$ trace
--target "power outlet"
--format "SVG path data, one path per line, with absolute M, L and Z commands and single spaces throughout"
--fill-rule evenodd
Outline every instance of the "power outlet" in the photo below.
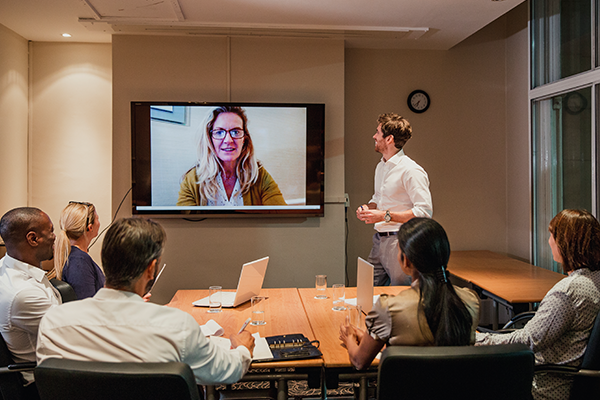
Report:
M 349 196 L 346 192 L 345 194 L 345 208 L 349 208 L 350 204 Z

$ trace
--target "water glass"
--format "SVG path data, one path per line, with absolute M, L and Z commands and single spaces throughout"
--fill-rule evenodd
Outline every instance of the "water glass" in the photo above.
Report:
M 331 308 L 335 311 L 344 311 L 346 310 L 345 303 L 345 285 L 343 284 L 334 284 L 333 287 L 333 308 Z
M 354 306 L 350 305 L 346 305 L 347 311 L 348 323 L 353 326 L 358 328 L 362 328 L 362 308 L 360 305 Z
M 216 313 L 221 312 L 222 304 L 222 286 L 209 286 L 209 308 L 207 312 L 212 313 Z
M 251 299 L 251 304 L 252 314 L 251 325 L 257 326 L 266 324 L 265 317 L 265 303 L 266 297 L 258 296 L 253 296 Z
M 327 275 L 316 275 L 316 285 L 315 283 L 316 291 L 317 295 L 316 293 L 315 299 L 327 299 L 327 293 L 326 295 L 327 285 Z

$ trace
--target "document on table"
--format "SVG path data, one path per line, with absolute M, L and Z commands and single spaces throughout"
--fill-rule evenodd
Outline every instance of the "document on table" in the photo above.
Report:
M 265 338 L 261 338 L 259 333 L 255 333 L 251 335 L 255 338 L 255 347 L 253 353 L 253 361 L 266 360 L 273 359 L 273 355 Z M 211 336 L 209 340 L 213 342 L 217 345 L 226 349 L 231 349 L 231 343 L 230 339 L 221 337 Z
M 224 329 L 215 321 L 211 319 L 205 324 L 200 326 L 201 330 L 207 337 L 212 336 L 222 336 L 224 332 Z
M 356 306 L 357 304 L 357 298 L 348 298 L 350 299 L 345 299 L 345 303 L 350 304 L 348 305 Z M 375 304 L 379 298 L 380 295 L 374 295 L 373 298 L 373 304 Z

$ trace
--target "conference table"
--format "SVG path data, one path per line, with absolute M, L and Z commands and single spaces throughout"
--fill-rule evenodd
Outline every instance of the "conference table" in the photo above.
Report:
M 361 399 L 366 399 L 366 378 L 375 375 L 378 359 L 374 360 L 371 370 L 365 372 L 355 371 L 350 363 L 347 352 L 339 340 L 339 327 L 344 322 L 347 311 L 332 311 L 332 288 L 327 289 L 327 299 L 315 299 L 316 289 L 308 289 L 283 288 L 284 289 L 262 289 L 260 294 L 269 298 L 265 302 L 265 325 L 259 326 L 248 325 L 246 329 L 251 333 L 259 333 L 261 337 L 298 333 L 302 333 L 310 340 L 318 340 L 320 344 L 319 348 L 324 355 L 319 358 L 296 360 L 257 362 L 251 363 L 251 370 L 294 368 L 294 372 L 274 372 L 247 374 L 242 380 L 278 381 L 277 392 L 278 399 L 287 399 L 287 380 L 297 380 L 318 381 L 321 388 L 322 397 L 326 398 L 327 381 L 333 388 L 339 380 L 358 380 L 360 384 Z M 212 319 L 225 329 L 225 337 L 237 332 L 247 318 L 251 316 L 250 301 L 235 308 L 223 308 L 220 313 L 208 313 L 206 308 L 192 306 L 192 302 L 208 295 L 208 290 L 178 290 L 168 305 L 190 313 L 201 326 Z M 387 293 L 396 294 L 409 287 L 375 287 L 375 294 Z M 356 297 L 356 288 L 346 288 L 346 298 Z M 210 399 L 216 397 L 213 388 L 209 388 L 206 395 Z
M 448 265 L 448 271 L 464 283 L 472 285 L 476 290 L 480 290 L 482 294 L 492 299 L 494 303 L 493 330 L 498 329 L 498 303 L 502 304 L 514 312 L 523 311 L 530 308 L 531 304 L 540 302 L 549 290 L 559 281 L 565 277 L 564 275 L 521 261 L 489 251 L 452 251 Z

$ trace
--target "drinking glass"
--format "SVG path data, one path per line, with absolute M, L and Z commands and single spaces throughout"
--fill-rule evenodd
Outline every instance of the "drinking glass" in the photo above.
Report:
M 222 304 L 222 286 L 209 286 L 209 306 L 208 313 L 216 313 L 221 312 Z
M 252 316 L 251 325 L 257 326 L 258 325 L 262 325 L 266 324 L 265 317 L 265 303 L 266 297 L 258 296 L 253 296 L 251 299 Z
M 317 295 L 316 293 L 315 299 L 327 299 L 326 288 L 327 290 L 327 275 L 316 275 L 316 285 L 315 283 L 316 291 Z
M 333 308 L 331 308 L 335 311 L 344 311 L 346 310 L 345 303 L 345 285 L 343 284 L 334 284 L 333 287 Z
M 346 305 L 347 311 L 348 323 L 358 328 L 362 328 L 362 308 L 360 305 L 354 306 L 350 305 Z

